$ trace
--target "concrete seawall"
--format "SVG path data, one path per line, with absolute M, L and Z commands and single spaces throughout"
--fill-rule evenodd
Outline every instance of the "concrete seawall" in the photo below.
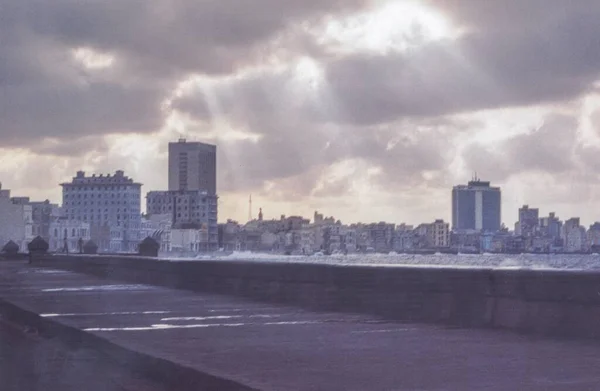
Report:
M 506 270 L 415 267 L 342 266 L 317 264 L 229 261 L 172 262 L 146 258 L 61 255 L 38 260 L 37 265 L 68 270 L 132 282 L 151 284 L 181 289 L 239 296 L 256 300 L 290 304 L 310 309 L 373 314 L 388 319 L 411 322 L 438 323 L 462 327 L 499 328 L 550 336 L 600 339 L 600 273 L 592 272 L 549 270 Z

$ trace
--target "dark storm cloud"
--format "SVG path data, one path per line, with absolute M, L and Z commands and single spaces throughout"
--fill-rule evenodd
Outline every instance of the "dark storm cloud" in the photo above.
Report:
M 0 0 L 0 140 L 7 145 L 19 145 L 40 137 L 64 138 L 79 135 L 157 131 L 165 118 L 159 106 L 178 81 L 190 74 L 227 74 L 240 67 L 261 59 L 263 46 L 296 22 L 321 18 L 331 13 L 343 12 L 361 7 L 367 0 L 296 1 L 262 0 L 250 2 L 227 0 L 160 0 L 151 2 L 139 0 L 112 1 L 30 0 Z M 114 56 L 114 67 L 99 71 L 87 71 L 73 59 L 72 49 L 84 47 Z
M 592 84 L 600 75 L 600 43 L 597 38 L 600 34 L 600 3 L 584 11 L 576 9 L 564 11 L 559 7 L 551 20 L 532 20 L 528 29 L 496 29 L 472 31 L 455 41 L 440 41 L 409 52 L 383 55 L 363 53 L 356 53 L 329 63 L 327 73 L 328 85 L 340 110 L 322 110 L 321 117 L 326 120 L 364 124 L 382 123 L 404 116 L 435 116 L 482 109 L 518 106 L 561 101 L 576 97 L 592 89 Z
M 186 76 L 197 74 L 213 80 L 189 95 L 176 100 L 170 108 L 188 114 L 201 123 L 201 128 L 220 131 L 221 124 L 259 136 L 259 140 L 218 140 L 221 192 L 259 188 L 274 179 L 297 197 L 310 195 L 327 166 L 345 159 L 358 159 L 381 169 L 381 185 L 397 188 L 425 183 L 424 172 L 438 181 L 456 153 L 454 136 L 472 129 L 472 124 L 461 124 L 447 118 L 450 114 L 500 107 L 511 107 L 569 100 L 587 92 L 600 74 L 600 52 L 597 38 L 600 34 L 600 2 L 583 0 L 567 6 L 562 0 L 503 1 L 449 0 L 431 3 L 448 14 L 456 26 L 467 28 L 458 39 L 432 42 L 408 51 L 377 54 L 357 51 L 343 54 L 309 39 L 303 30 L 331 16 L 360 9 L 369 0 L 204 0 L 108 1 L 86 0 L 0 0 L 0 141 L 5 146 L 21 146 L 43 138 L 72 141 L 71 147 L 46 144 L 31 149 L 38 154 L 66 156 L 70 148 L 86 151 L 86 142 L 107 133 L 154 132 L 165 122 L 161 103 Z M 524 170 L 567 170 L 572 162 L 572 137 L 576 131 L 571 119 L 549 118 L 540 130 L 503 142 L 495 150 L 472 147 L 465 152 L 468 165 L 488 167 L 499 178 Z M 308 53 L 323 68 L 322 80 L 306 80 L 293 69 L 241 73 L 247 66 L 263 64 L 274 55 L 295 59 Z M 72 48 L 85 47 L 114 56 L 114 66 L 103 70 L 87 71 L 71 56 Z M 341 179 L 319 191 L 329 194 L 345 193 L 350 183 Z
M 405 117 L 435 117 L 462 112 L 503 107 L 514 107 L 569 100 L 593 89 L 592 83 L 600 77 L 600 42 L 596 37 L 600 36 L 600 3 L 582 2 L 567 8 L 554 1 L 543 5 L 535 0 L 526 4 L 509 1 L 505 7 L 484 2 L 464 2 L 474 5 L 472 9 L 449 2 L 445 3 L 457 26 L 468 26 L 466 33 L 457 39 L 433 42 L 406 52 L 378 53 L 359 51 L 347 55 L 324 59 L 325 80 L 312 88 L 317 99 L 303 101 L 300 94 L 285 88 L 289 74 L 281 73 L 268 77 L 249 76 L 234 86 L 230 85 L 217 96 L 230 110 L 237 111 L 237 104 L 252 105 L 252 116 L 269 115 L 268 111 L 280 106 L 292 107 L 300 111 L 300 115 L 313 121 L 354 124 L 360 126 L 386 123 Z M 200 116 L 210 115 L 205 97 L 199 96 L 196 100 L 180 101 L 180 109 L 195 111 Z M 500 20 L 507 19 L 507 23 L 491 23 L 489 29 L 483 22 L 493 18 L 497 12 Z M 508 15 L 514 16 L 510 24 Z
M 116 53 L 131 66 L 143 72 L 149 72 L 160 78 L 172 73 L 178 76 L 182 73 L 229 73 L 237 65 L 246 61 L 252 47 L 267 40 L 294 22 L 323 17 L 328 14 L 354 10 L 369 2 L 365 0 L 302 0 L 259 0 L 251 1 L 225 0 L 156 0 L 151 2 L 142 0 L 106 1 L 85 0 L 81 1 L 59 0 L 50 2 L 43 0 L 4 0 L 7 20 L 30 30 L 37 35 L 51 37 L 71 46 L 88 46 Z

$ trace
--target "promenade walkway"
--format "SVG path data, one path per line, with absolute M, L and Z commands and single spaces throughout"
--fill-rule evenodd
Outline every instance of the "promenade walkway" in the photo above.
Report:
M 447 328 L 439 326 L 395 323 L 363 315 L 313 312 L 282 306 L 252 302 L 237 298 L 189 292 L 145 285 L 128 284 L 84 275 L 8 262 L 0 264 L 0 299 L 41 315 L 46 319 L 83 330 L 125 348 L 159 358 L 223 379 L 231 379 L 231 389 L 251 389 L 279 391 L 308 390 L 378 391 L 405 390 L 597 390 L 600 384 L 600 344 L 586 342 L 549 340 L 498 331 Z M 26 366 L 31 364 L 12 349 L 2 349 L 2 367 L 8 365 L 6 355 Z M 109 378 L 115 374 L 107 368 L 104 375 Z M 8 343 L 0 338 L 2 348 Z

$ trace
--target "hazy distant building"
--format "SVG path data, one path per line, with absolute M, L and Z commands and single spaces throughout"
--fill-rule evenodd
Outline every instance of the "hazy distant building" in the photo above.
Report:
M 124 175 L 123 171 L 119 170 L 113 175 L 99 175 L 85 176 L 84 171 L 78 171 L 72 182 L 62 183 L 63 214 L 65 219 L 81 221 L 90 225 L 91 238 L 99 247 L 100 251 L 135 251 L 137 244 L 137 233 L 141 220 L 141 184 Z
M 556 216 L 554 212 L 551 212 L 548 217 L 543 217 L 539 219 L 539 228 L 541 236 L 549 237 L 555 239 L 560 239 L 562 230 L 562 221 Z
M 449 224 L 441 220 L 436 220 L 435 222 L 429 225 L 427 232 L 429 245 L 434 248 L 444 248 L 450 246 L 450 231 Z
M 587 236 L 586 232 L 585 227 L 581 226 L 579 218 L 570 218 L 572 219 L 566 220 L 562 228 L 562 235 L 564 242 L 564 251 L 569 252 L 579 252 L 587 250 Z
M 539 209 L 535 208 L 531 208 L 530 209 L 528 205 L 524 205 L 519 211 L 518 231 L 520 231 L 515 233 L 523 236 L 532 236 L 536 231 L 539 225 Z
M 2 189 L 0 184 L 0 246 L 4 246 L 10 239 L 20 246 L 21 251 L 26 251 L 27 243 L 33 239 L 32 232 L 32 207 L 26 203 L 21 202 L 16 199 L 11 199 L 10 194 L 10 190 L 6 189 Z
M 466 230 L 489 231 L 494 232 L 500 230 L 501 226 L 501 191 L 499 187 L 491 187 L 490 182 L 486 182 L 476 179 L 465 185 L 459 185 L 454 187 L 452 191 L 452 226 L 453 230 Z
M 205 191 L 191 190 L 186 191 L 154 191 L 148 192 L 146 197 L 147 207 L 147 214 L 152 215 L 168 214 L 172 216 L 172 223 L 173 229 L 182 229 L 201 230 L 203 232 L 199 239 L 204 241 L 194 249 L 199 248 L 199 251 L 214 250 L 218 250 L 218 226 L 217 222 L 218 214 L 218 197 Z
M 91 239 L 89 223 L 73 220 L 57 219 L 49 224 L 49 238 L 48 242 L 50 251 L 62 252 L 65 251 L 65 245 L 67 247 L 66 251 L 73 253 L 80 251 L 79 247 L 80 239 L 82 244 Z
M 59 208 L 57 204 L 51 204 L 49 200 L 41 201 L 31 201 L 29 197 L 12 197 L 11 200 L 15 205 L 27 205 L 31 206 L 32 214 L 32 236 L 40 236 L 49 243 L 50 237 L 50 223 L 59 217 Z
M 594 250 L 595 251 L 596 251 L 600 250 L 600 222 L 596 222 L 590 226 L 589 230 L 588 228 L 587 236 L 588 246 Z
M 212 195 L 216 194 L 216 146 L 199 142 L 187 142 L 184 138 L 178 141 L 169 143 L 168 152 L 168 188 L 170 191 L 181 190 L 205 191 Z

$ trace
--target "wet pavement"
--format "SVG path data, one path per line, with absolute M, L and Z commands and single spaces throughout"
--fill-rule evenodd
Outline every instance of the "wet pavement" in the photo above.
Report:
M 290 307 L 258 303 L 232 297 L 195 293 L 145 285 L 128 284 L 68 272 L 31 267 L 16 263 L 0 263 L 0 297 L 55 321 L 82 329 L 125 347 L 263 390 L 487 390 L 597 390 L 600 386 L 600 345 L 596 343 L 548 340 L 498 331 L 455 329 L 437 326 L 395 323 L 363 315 L 312 312 Z M 13 349 L 2 349 L 3 356 L 15 357 L 10 362 L 28 362 Z M 76 365 L 79 359 L 75 354 L 68 365 Z M 77 386 L 78 376 L 71 380 Z
M 118 365 L 97 352 L 90 349 L 72 347 L 64 344 L 57 340 L 44 338 L 26 333 L 21 326 L 0 321 L 0 389 L 6 391 L 169 391 L 166 387 L 143 378 L 139 375 Z

